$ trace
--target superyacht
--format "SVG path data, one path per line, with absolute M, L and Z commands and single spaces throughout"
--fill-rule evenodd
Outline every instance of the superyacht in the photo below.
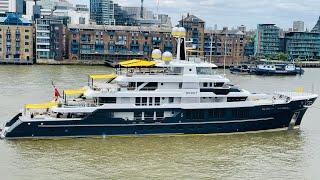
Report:
M 292 129 L 299 127 L 305 113 L 317 98 L 316 94 L 297 92 L 278 92 L 273 94 L 253 93 L 234 85 L 223 75 L 216 74 L 216 65 L 205 61 L 199 57 L 188 56 L 186 45 L 186 32 L 184 28 L 174 28 L 172 33 L 177 42 L 177 57 L 173 58 L 171 53 L 154 50 L 152 54 L 153 61 L 139 60 L 133 60 L 121 62 L 113 74 L 99 74 L 89 75 L 87 86 L 79 89 L 64 90 L 62 96 L 58 93 L 52 102 L 37 104 L 27 104 L 22 111 L 4 124 L 0 134 L 3 139 L 30 138 L 86 137 L 94 137 L 98 136 L 105 137 L 111 136 L 142 135 L 216 134 L 225 133 L 255 132 L 259 131 Z

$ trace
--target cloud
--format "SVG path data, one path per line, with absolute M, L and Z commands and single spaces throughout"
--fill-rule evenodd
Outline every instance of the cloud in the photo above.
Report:
M 243 24 L 251 28 L 255 28 L 258 23 L 274 23 L 283 28 L 287 28 L 291 27 L 294 20 L 301 20 L 305 21 L 307 27 L 312 28 L 316 22 L 320 14 L 319 10 L 320 8 L 320 0 L 240 0 L 196 0 L 159 0 L 159 13 L 166 13 L 170 15 L 175 23 L 185 14 L 189 12 L 196 15 L 205 20 L 208 26 L 213 26 L 218 23 L 219 27 L 225 26 L 234 27 Z M 113 0 L 124 6 L 140 6 L 140 0 Z M 155 11 L 157 10 L 157 0 L 144 0 L 145 6 Z M 89 0 L 69 0 L 78 3 L 89 3 Z

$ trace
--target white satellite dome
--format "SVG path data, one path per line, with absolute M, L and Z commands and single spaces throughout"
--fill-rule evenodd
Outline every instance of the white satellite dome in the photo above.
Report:
M 183 27 L 179 27 L 178 30 L 179 28 L 178 32 L 179 30 L 179 36 L 182 37 L 186 36 L 186 29 Z
M 171 52 L 164 52 L 162 55 L 162 60 L 166 62 L 172 61 L 173 60 L 173 56 Z
M 174 27 L 172 30 L 172 36 L 177 37 L 179 37 L 179 27 Z
M 157 49 L 154 49 L 152 52 L 152 59 L 161 59 L 162 55 L 162 54 L 161 50 Z

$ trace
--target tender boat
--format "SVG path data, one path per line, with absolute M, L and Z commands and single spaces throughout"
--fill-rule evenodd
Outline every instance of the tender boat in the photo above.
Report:
M 250 65 L 248 65 L 242 64 L 244 65 L 232 66 L 231 66 L 229 70 L 230 70 L 230 73 L 235 74 L 243 74 L 247 75 L 245 74 L 250 74 L 252 73 L 252 69 L 251 69 Z
M 177 58 L 173 59 L 171 53 L 166 52 L 162 54 L 159 50 L 154 50 L 152 56 L 155 61 L 133 60 L 120 63 L 114 74 L 98 74 L 89 76 L 88 86 L 78 89 L 65 90 L 60 99 L 58 93 L 55 100 L 47 103 L 25 105 L 24 110 L 5 123 L 1 133 L 1 138 L 9 139 L 24 138 L 88 137 L 97 136 L 105 137 L 126 135 L 205 134 L 250 132 L 291 129 L 300 126 L 304 115 L 307 110 L 314 102 L 318 96 L 316 94 L 297 92 L 280 92 L 272 94 L 252 93 L 231 84 L 225 76 L 216 74 L 216 65 L 204 61 L 197 57 L 191 57 L 186 55 L 185 37 L 186 33 L 183 28 L 174 28 L 173 35 L 177 40 Z

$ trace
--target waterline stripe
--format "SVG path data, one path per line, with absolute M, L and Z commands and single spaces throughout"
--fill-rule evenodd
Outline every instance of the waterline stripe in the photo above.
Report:
M 274 118 L 270 118 L 252 119 L 244 120 L 222 121 L 210 122 L 195 122 L 177 123 L 162 123 L 144 124 L 99 124 L 75 125 L 38 125 L 38 127 L 46 128 L 65 127 L 105 127 L 107 126 L 114 127 L 123 126 L 121 127 L 136 126 L 159 126 L 178 125 L 194 125 L 211 124 L 215 124 L 234 123 L 240 123 L 249 122 L 264 121 L 273 120 Z
M 192 134 L 174 133 L 170 133 L 150 134 L 141 134 L 135 135 L 135 134 L 115 135 L 108 135 L 104 136 L 100 135 L 87 135 L 67 136 L 52 136 L 26 137 L 6 137 L 2 139 L 5 139 L 9 140 L 18 139 L 23 139 L 30 140 L 28 139 L 35 140 L 63 140 L 73 138 L 93 138 L 97 139 L 118 138 L 131 138 L 152 137 L 180 137 L 207 136 L 219 136 L 238 135 L 253 134 L 275 132 L 284 131 L 288 131 L 288 128 L 274 128 L 276 129 L 263 130 L 251 131 L 241 132 L 223 133 L 219 133 L 199 134 Z M 294 130 L 298 130 L 300 128 L 295 126 Z

